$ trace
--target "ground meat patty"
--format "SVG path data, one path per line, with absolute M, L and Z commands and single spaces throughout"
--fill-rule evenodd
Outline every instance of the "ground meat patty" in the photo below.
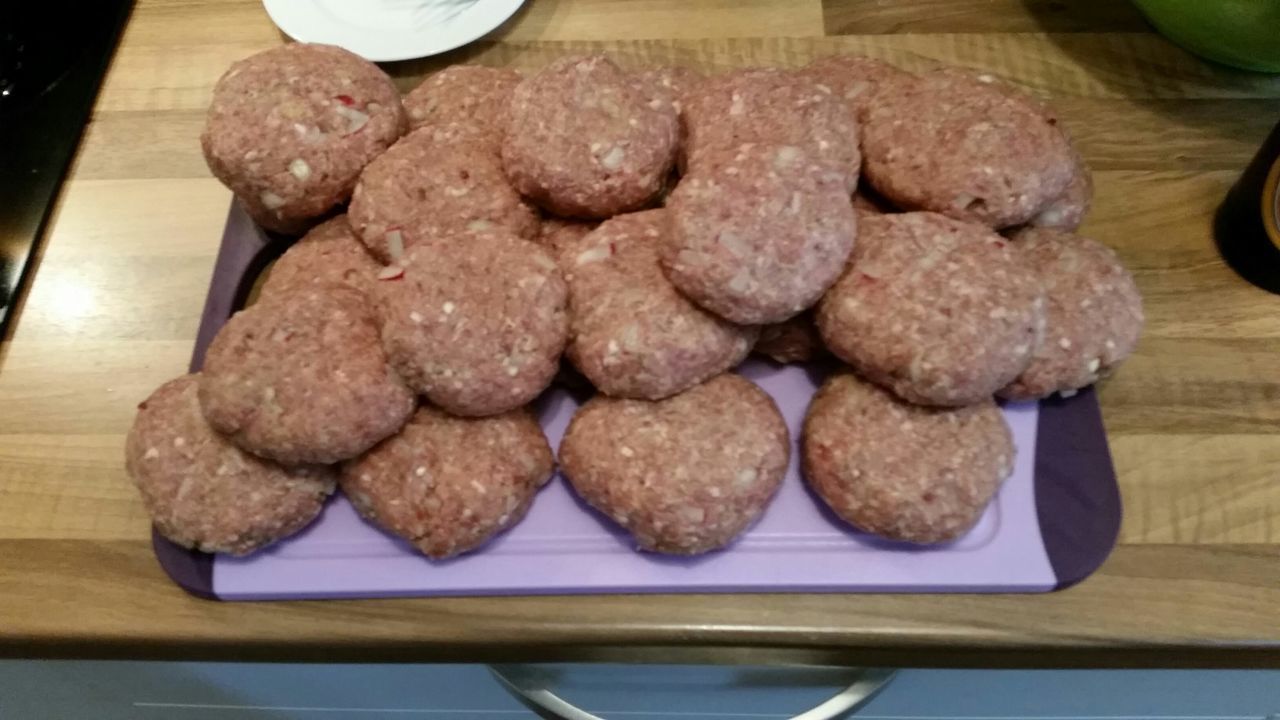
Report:
M 612 396 L 657 400 L 680 392 L 738 365 L 748 353 L 758 333 L 754 327 L 734 325 L 701 309 L 675 290 L 663 273 L 659 263 L 659 248 L 668 229 L 666 209 L 617 216 L 584 237 L 561 247 L 560 263 L 569 287 L 570 340 L 566 355 L 597 389 Z
M 782 322 L 760 327 L 760 335 L 753 349 L 754 354 L 765 356 L 780 364 L 788 364 L 806 362 L 826 352 L 811 313 L 806 312 Z
M 1043 341 L 1036 350 L 1029 365 L 1015 381 L 1000 391 L 999 395 L 1012 399 L 1034 399 L 1060 392 L 1069 395 L 1107 375 L 1133 352 L 1142 330 L 1144 319 L 1141 297 L 1132 277 L 1110 248 L 1090 239 L 1050 229 L 1026 229 L 1015 235 L 1014 246 L 1021 259 L 1040 278 L 1047 296 L 1046 322 Z
M 270 229 L 288 233 L 299 230 L 303 221 L 319 216 L 348 199 L 362 169 L 403 134 L 407 123 L 398 92 L 391 80 L 376 66 L 345 50 L 332 46 L 294 43 L 261 52 L 234 64 L 216 85 L 201 142 L 210 170 L 239 197 L 255 219 Z
M 340 215 L 312 229 L 271 265 L 267 278 L 260 292 L 260 296 L 297 293 L 323 285 L 342 285 L 366 294 L 370 293 L 380 267 L 351 229 L 345 215 Z
M 837 278 L 854 244 L 856 224 L 852 207 L 839 175 L 827 166 L 813 161 L 801 148 L 788 145 L 748 144 L 706 155 L 700 166 L 684 178 L 668 200 L 672 230 L 663 248 L 663 264 L 672 283 L 700 306 L 739 324 L 763 324 L 783 321 L 810 307 Z
M 333 472 L 324 466 L 284 467 L 244 452 L 213 430 L 202 415 L 197 395 L 199 375 L 186 375 L 163 384 L 142 404 L 126 441 L 126 469 L 141 494 L 146 509 L 160 533 L 178 545 L 203 551 L 244 555 L 298 532 L 317 516 L 334 487 Z
M 1029 222 L 1030 226 L 1071 231 L 1079 227 L 1091 207 L 1094 188 L 1091 172 L 1082 156 L 1073 145 L 1071 152 L 1073 166 L 1070 180 L 1065 190 L 1058 196 L 1049 201 Z
M 567 289 L 551 253 L 537 244 L 500 232 L 482 232 L 445 239 L 428 239 L 405 253 L 402 276 L 380 284 L 383 341 L 391 362 L 410 385 L 446 411 L 463 416 L 497 415 L 530 402 L 551 383 L 567 338 Z
M 547 248 L 554 254 L 558 254 L 560 248 L 585 236 L 597 227 L 595 223 L 562 219 L 553 217 L 543 218 L 538 240 L 540 244 Z
M 684 97 L 682 111 L 685 139 L 685 164 L 689 171 L 697 172 L 709 156 L 714 161 L 725 152 L 731 152 L 744 143 L 794 145 L 804 150 L 812 160 L 826 164 L 840 174 L 849 193 L 856 188 L 860 164 L 858 123 L 847 106 L 834 96 L 831 89 L 798 72 L 773 68 L 758 68 L 737 71 L 709 78 Z
M 727 546 L 759 517 L 779 486 L 789 461 L 790 443 L 785 422 L 769 396 L 746 379 L 728 373 L 666 400 L 655 402 L 597 397 L 587 402 L 573 417 L 559 450 L 562 470 L 581 498 L 629 531 L 641 549 L 688 556 Z
M 524 408 L 487 418 L 471 419 L 455 417 L 430 407 L 422 407 L 400 433 L 388 439 L 364 455 L 343 465 L 340 480 L 343 491 L 364 518 L 405 539 L 428 556 L 440 560 L 473 550 L 523 518 L 536 493 L 550 478 L 554 465 L 552 453 L 534 415 Z
M 300 237 L 315 225 L 317 218 L 312 217 L 304 218 L 280 218 L 273 212 L 263 208 L 260 203 L 251 203 L 240 197 L 232 195 L 234 204 L 251 219 L 254 223 L 276 235 L 291 238 Z
M 565 217 L 602 218 L 644 207 L 659 193 L 674 162 L 679 130 L 678 115 L 667 92 L 648 82 L 625 72 L 603 55 L 564 57 L 518 85 L 513 97 L 510 122 L 502 148 L 503 165 L 513 185 L 523 194 L 551 212 Z
M 1019 375 L 1027 366 L 1044 330 L 1044 300 L 1040 283 L 1015 254 L 1008 241 L 984 227 L 929 213 L 907 213 L 862 217 L 858 246 L 844 275 L 822 300 L 817 314 L 818 326 L 827 347 L 870 379 L 888 387 L 908 401 L 929 405 L 957 406 L 983 402 Z
M 858 528 L 889 539 L 923 543 L 946 542 L 960 537 L 974 526 L 1004 480 L 1011 475 L 1015 453 L 1011 433 L 998 407 L 990 400 L 960 409 L 933 409 L 910 405 L 847 372 L 830 377 L 811 401 L 802 432 L 802 462 L 806 479 L 815 492 L 837 515 Z
M 1028 222 L 1050 201 L 1063 193 L 1072 177 L 1074 167 L 1069 141 L 1034 101 L 957 72 L 936 72 L 917 77 L 906 76 L 881 84 L 863 120 L 864 173 L 870 184 L 899 208 L 930 211 L 999 228 Z
M 668 94 L 677 112 L 681 112 L 683 99 L 696 89 L 699 84 L 705 81 L 705 76 L 696 70 L 683 66 L 676 66 L 672 65 L 644 70 L 639 73 L 640 78 L 657 86 Z
M 876 89 L 883 83 L 890 82 L 901 77 L 909 77 L 909 74 L 886 62 L 865 56 L 851 55 L 835 55 L 817 59 L 800 71 L 810 79 L 830 89 L 836 97 L 842 99 L 854 114 L 855 118 L 861 119 L 872 103 Z
M 365 294 L 338 285 L 316 286 L 295 293 L 271 296 L 234 315 L 215 336 L 205 356 L 199 394 L 204 413 L 211 425 L 247 451 L 285 463 L 330 463 L 356 456 L 399 429 L 413 412 L 414 394 L 390 368 L 379 338 L 377 318 Z
M 984 84 L 1015 102 L 1029 105 L 1037 110 L 1047 123 L 1057 128 L 1069 146 L 1071 161 L 1071 178 L 1063 192 L 1049 201 L 1028 221 L 1029 225 L 1070 231 L 1075 229 L 1081 224 L 1091 205 L 1093 193 L 1093 183 L 1091 173 L 1086 163 L 1054 109 L 1048 104 L 1024 92 L 1011 83 L 988 73 L 975 73 L 969 70 L 945 66 L 935 70 L 936 75 L 958 77 L 967 82 L 977 81 Z
M 352 226 L 374 254 L 386 262 L 396 262 L 404 250 L 433 236 L 447 236 L 466 231 L 499 228 L 529 239 L 536 237 L 540 226 L 536 211 L 521 199 L 507 182 L 494 149 L 465 126 L 427 126 L 409 134 L 368 166 L 357 184 L 348 213 Z
M 427 125 L 471 124 L 491 136 L 496 146 L 507 123 L 511 96 L 523 77 L 516 70 L 472 65 L 452 65 L 430 76 L 405 96 L 403 101 L 411 127 L 415 129 Z

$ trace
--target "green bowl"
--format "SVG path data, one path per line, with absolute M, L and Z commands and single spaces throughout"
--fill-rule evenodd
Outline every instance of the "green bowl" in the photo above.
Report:
M 1133 0 L 1138 7 L 1161 33 L 1177 44 L 1194 53 L 1217 62 L 1254 71 L 1280 73 L 1280 0 Z

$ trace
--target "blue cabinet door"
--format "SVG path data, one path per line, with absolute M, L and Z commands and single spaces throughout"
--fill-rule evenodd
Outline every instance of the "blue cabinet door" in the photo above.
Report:
M 509 696 L 481 665 L 327 665 L 47 661 L 0 661 L 0 718 L 6 720 L 85 718 L 96 720 L 370 720 L 437 718 L 500 720 L 537 717 Z M 1002 720 L 1009 718 L 1068 720 L 1261 720 L 1280 711 L 1280 671 L 978 671 L 910 670 L 900 672 L 889 687 L 852 717 L 875 720 Z M 611 720 L 781 720 L 822 701 L 847 683 L 848 671 L 821 669 L 694 666 L 543 665 L 556 692 L 568 701 Z

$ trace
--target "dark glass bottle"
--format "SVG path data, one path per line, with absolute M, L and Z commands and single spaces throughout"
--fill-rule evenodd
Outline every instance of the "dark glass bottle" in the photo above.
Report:
M 1226 196 L 1215 217 L 1214 230 L 1217 246 L 1226 263 L 1246 280 L 1263 289 L 1280 295 L 1280 123 L 1264 143 L 1261 149 Z

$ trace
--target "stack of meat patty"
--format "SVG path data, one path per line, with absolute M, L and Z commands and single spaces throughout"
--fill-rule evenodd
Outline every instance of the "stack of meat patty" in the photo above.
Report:
M 864 56 L 827 57 L 801 69 L 753 68 L 708 77 L 676 66 L 629 72 L 602 55 L 564 57 L 527 78 L 507 69 L 455 65 L 436 74 L 402 99 L 380 69 L 335 47 L 294 43 L 237 62 L 218 83 L 202 143 L 211 168 L 258 223 L 280 233 L 306 233 L 273 267 L 256 303 L 229 319 L 209 349 L 202 372 L 170 381 L 143 403 L 127 445 L 127 465 L 160 531 L 180 544 L 213 552 L 248 553 L 305 527 L 338 484 L 363 516 L 437 559 L 473 550 L 521 518 L 553 471 L 552 452 L 528 406 L 571 365 L 596 393 L 579 408 L 558 450 L 561 471 L 580 497 L 628 531 L 643 550 L 692 555 L 727 546 L 761 515 L 785 476 L 793 442 L 772 397 L 733 371 L 753 350 L 780 363 L 841 361 L 812 400 L 800 443 L 805 478 L 836 514 L 861 530 L 913 543 L 949 542 L 971 528 L 1013 467 L 1015 449 L 997 402 L 1069 396 L 1109 373 L 1134 350 L 1144 319 L 1135 283 L 1109 248 L 1075 233 L 1092 199 L 1090 174 L 1052 109 L 993 77 L 942 67 L 916 76 Z

